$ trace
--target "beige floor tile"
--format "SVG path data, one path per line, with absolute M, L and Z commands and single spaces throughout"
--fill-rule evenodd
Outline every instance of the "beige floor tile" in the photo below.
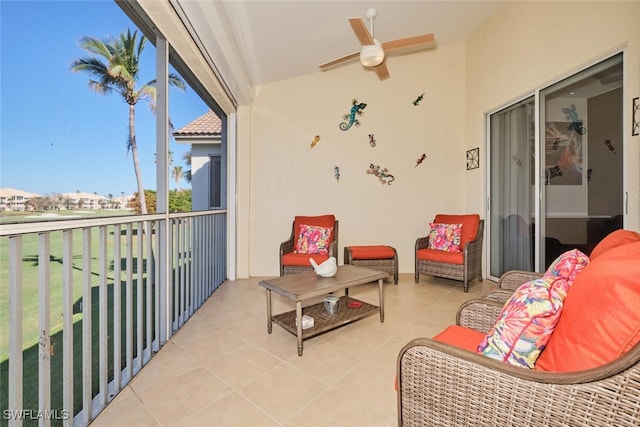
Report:
M 196 360 L 176 345 L 170 341 L 164 345 L 161 349 L 137 375 L 131 381 L 130 386 L 135 392 L 139 394 L 155 386 L 164 382 L 169 381 L 191 370 L 196 363 Z
M 183 419 L 201 410 L 212 403 L 231 393 L 232 389 L 225 384 L 211 373 L 201 366 L 197 366 L 196 368 L 176 378 L 172 381 L 161 384 L 140 394 L 140 398 L 148 410 L 164 425 L 174 425 Z
M 320 342 L 305 351 L 303 357 L 295 357 L 290 359 L 289 363 L 297 368 L 329 385 L 334 383 L 341 378 L 355 366 L 360 359 L 360 357 L 333 345 L 325 342 Z
M 402 345 L 399 341 L 391 341 L 372 354 L 361 361 L 343 378 L 334 385 L 335 388 L 364 402 L 388 417 L 395 417 L 397 413 L 397 398 L 394 386 L 396 371 L 396 357 Z
M 238 349 L 246 344 L 244 340 L 223 330 L 215 330 L 207 334 L 200 336 L 195 339 L 192 336 L 187 339 L 178 339 L 172 341 L 190 356 L 200 362 L 205 362 L 213 360 Z
M 106 407 L 103 411 L 91 424 L 91 426 L 100 427 L 110 427 L 114 426 L 125 427 L 143 427 L 158 427 L 161 425 L 153 416 L 148 409 L 138 397 L 134 395 L 133 397 L 127 399 L 115 401 Z
M 283 364 L 271 370 L 264 376 L 248 384 L 240 389 L 240 393 L 268 414 L 281 423 L 314 399 L 327 388 L 325 384 L 289 364 Z
M 291 359 L 293 357 L 298 357 L 297 342 L 297 337 L 287 331 L 286 331 L 278 325 L 274 323 L 272 327 L 272 333 L 268 334 L 265 326 L 264 332 L 264 337 L 253 343 L 253 344 L 284 361 Z M 303 341 L 303 351 L 309 348 L 317 343 L 319 339 L 316 337 Z
M 283 361 L 250 344 L 248 344 L 220 358 L 204 364 L 205 367 L 228 385 L 234 388 L 239 388 L 263 376 L 271 370 L 283 363 Z
M 322 427 L 328 426 L 339 427 L 368 426 L 366 427 L 385 426 L 389 425 L 390 418 L 377 411 L 361 400 L 343 393 L 334 389 L 329 389 L 322 394 L 285 423 L 284 426 L 291 427 L 311 427 L 315 426 Z
M 213 426 L 220 427 L 262 427 L 279 426 L 280 424 L 266 414 L 245 398 L 235 392 L 209 405 L 200 411 L 186 418 L 179 423 L 178 426 L 191 427 L 209 427 Z
M 455 312 L 462 302 L 481 295 L 493 287 L 496 283 L 472 281 L 468 294 L 463 292 L 461 282 L 424 276 L 415 285 L 413 273 L 403 273 L 397 286 L 387 281 L 384 286 L 385 320 L 382 324 L 377 314 L 305 341 L 303 357 L 297 356 L 297 338 L 274 323 L 272 335 L 267 333 L 265 289 L 258 285 L 260 278 L 244 279 L 223 284 L 99 416 L 91 426 L 175 426 L 303 426 L 307 425 L 356 426 L 395 426 L 397 422 L 397 406 L 394 385 L 397 356 L 401 348 L 413 338 L 433 336 L 455 321 Z M 350 289 L 351 296 L 378 305 L 378 285 L 372 284 Z M 273 313 L 292 310 L 295 306 L 289 299 L 273 294 Z

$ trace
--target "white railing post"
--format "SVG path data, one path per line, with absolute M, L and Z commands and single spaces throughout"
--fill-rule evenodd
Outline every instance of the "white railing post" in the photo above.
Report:
M 22 236 L 18 235 L 9 237 L 9 332 L 10 336 L 9 345 L 9 410 L 15 411 L 19 411 L 23 409 L 23 356 L 22 343 L 23 339 L 22 316 L 23 299 L 22 284 Z M 22 426 L 22 420 L 18 412 L 14 412 L 14 416 L 10 417 L 9 426 Z
M 51 357 L 52 351 L 50 333 L 50 233 L 39 233 L 38 242 L 39 249 L 38 253 L 39 289 L 39 329 L 40 333 L 39 346 L 39 409 L 48 413 L 51 409 Z M 43 426 L 50 426 L 50 418 L 44 418 L 39 422 Z

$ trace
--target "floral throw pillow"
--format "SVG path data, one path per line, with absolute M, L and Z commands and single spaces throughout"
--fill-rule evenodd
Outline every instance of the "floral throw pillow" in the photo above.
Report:
M 430 223 L 429 243 L 427 248 L 431 249 L 449 252 L 461 252 L 460 243 L 462 227 L 462 224 Z
M 294 253 L 315 254 L 327 254 L 328 252 L 330 242 L 329 240 L 333 227 L 327 227 L 313 226 L 302 224 L 300 227 L 300 232 L 296 241 L 296 245 L 294 249 Z
M 572 249 L 561 254 L 548 268 L 544 274 L 544 277 L 550 277 L 552 278 L 561 277 L 573 282 L 580 271 L 589 264 L 590 258 L 578 249 Z
M 573 282 L 564 277 L 554 277 L 548 276 L 533 280 L 522 285 L 518 288 L 504 306 L 495 324 L 478 347 L 478 352 L 495 359 L 514 365 L 533 369 L 536 360 L 548 342 L 560 316 L 564 300 L 568 290 Z

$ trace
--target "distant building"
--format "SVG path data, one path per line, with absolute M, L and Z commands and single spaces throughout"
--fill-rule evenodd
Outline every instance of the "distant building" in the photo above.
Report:
M 56 209 L 66 210 L 79 209 L 93 210 L 104 209 L 125 209 L 129 208 L 129 203 L 133 195 L 123 196 L 116 198 L 110 198 L 93 193 L 75 192 L 71 192 L 49 196 L 45 196 L 16 189 L 8 188 L 0 188 L 0 212 L 12 211 L 19 212 L 34 211 L 27 203 L 30 199 L 38 197 L 50 197 L 55 199 L 55 205 Z
M 32 210 L 25 203 L 30 199 L 36 197 L 41 197 L 38 194 L 10 188 L 0 188 L 0 211 L 14 211 L 19 212 Z
M 182 143 L 191 144 L 191 169 L 192 211 L 207 210 L 223 207 L 225 198 L 226 164 L 223 157 L 222 136 L 222 121 L 212 110 L 203 115 L 173 133 L 176 143 Z
M 76 192 L 61 193 L 60 196 L 62 198 L 64 207 L 68 209 L 86 209 L 90 210 L 105 209 L 109 208 L 108 197 L 103 196 L 92 193 Z

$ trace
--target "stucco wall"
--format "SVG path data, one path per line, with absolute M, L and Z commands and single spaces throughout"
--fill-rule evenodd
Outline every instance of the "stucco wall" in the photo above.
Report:
M 455 44 L 416 54 L 389 58 L 388 62 L 391 78 L 381 82 L 357 63 L 328 71 L 259 87 L 251 110 L 251 250 L 250 275 L 278 275 L 278 245 L 289 236 L 293 216 L 332 213 L 340 220 L 339 239 L 342 263 L 342 246 L 361 244 L 390 244 L 398 249 L 401 271 L 412 271 L 415 239 L 425 234 L 430 221 L 437 212 L 464 212 L 464 178 L 466 171 L 464 144 L 464 44 Z M 352 98 L 367 104 L 358 126 L 342 132 L 339 127 L 344 115 L 350 111 Z M 390 185 L 383 185 L 375 176 L 365 173 L 371 163 L 387 168 L 395 179 Z M 425 97 L 417 107 L 412 102 L 423 92 Z M 314 149 L 309 147 L 316 134 L 321 138 Z M 340 182 L 334 178 L 334 166 L 340 167 Z M 416 168 L 416 161 L 424 153 L 427 159 Z M 374 134 L 376 147 L 370 145 L 368 134 Z
M 245 115 L 251 119 L 239 124 L 239 144 L 251 157 L 239 159 L 238 175 L 244 179 L 250 175 L 250 194 L 238 193 L 238 206 L 249 206 L 250 214 L 240 212 L 238 227 L 248 247 L 238 244 L 239 273 L 247 270 L 251 276 L 278 275 L 278 244 L 289 235 L 293 216 L 334 213 L 340 221 L 340 264 L 344 245 L 384 243 L 398 248 L 401 272 L 412 272 L 414 239 L 425 233 L 428 221 L 438 212 L 478 212 L 485 218 L 484 114 L 621 50 L 625 52 L 624 128 L 625 146 L 625 189 L 629 198 L 625 228 L 640 230 L 640 137 L 631 137 L 631 101 L 640 91 L 640 2 L 606 2 L 508 2 L 465 44 L 441 46 L 435 50 L 389 59 L 390 79 L 382 82 L 356 64 L 256 88 L 256 98 Z M 337 129 L 343 114 L 348 113 L 352 97 L 368 104 L 360 127 L 343 132 Z M 371 162 L 386 167 L 395 177 L 393 184 L 384 186 L 365 172 Z M 481 168 L 466 171 L 465 151 L 480 146 Z M 410 103 L 423 91 L 426 95 L 418 108 Z M 368 134 L 373 132 L 378 145 L 373 149 L 368 142 Z M 333 167 L 340 166 L 341 182 L 334 181 Z M 413 167 L 422 152 L 428 156 L 421 166 Z M 316 134 L 322 138 L 314 149 L 308 147 Z

